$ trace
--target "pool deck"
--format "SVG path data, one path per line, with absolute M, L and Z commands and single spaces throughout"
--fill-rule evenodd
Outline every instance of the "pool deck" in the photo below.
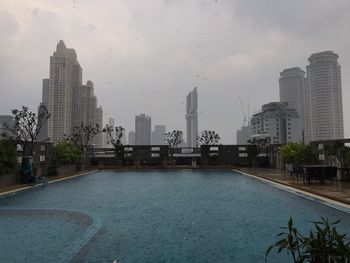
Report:
M 316 195 L 342 203 L 350 205 L 350 182 L 345 182 L 339 181 L 338 183 L 335 181 L 326 181 L 322 184 L 319 182 L 311 182 L 310 184 L 301 180 L 297 181 L 295 177 L 293 181 L 293 179 L 288 172 L 279 169 L 261 168 L 239 168 L 235 170 L 238 170 L 270 181 L 272 181 L 284 185 Z

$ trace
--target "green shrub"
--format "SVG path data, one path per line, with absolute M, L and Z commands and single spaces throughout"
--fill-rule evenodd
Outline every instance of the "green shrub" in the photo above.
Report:
M 5 139 L 0 139 L 0 174 L 2 174 L 10 172 L 14 170 L 16 166 L 17 162 L 17 155 L 16 146 L 12 141 Z
M 282 157 L 282 162 L 285 164 L 299 164 L 299 165 L 312 162 L 313 157 L 312 154 L 311 147 L 308 145 L 301 143 L 290 143 L 288 144 L 283 146 L 279 149 L 281 153 Z
M 74 144 L 67 140 L 62 140 L 56 144 L 55 149 L 56 158 L 59 165 L 63 165 L 76 164 L 79 159 L 81 155 L 81 152 Z

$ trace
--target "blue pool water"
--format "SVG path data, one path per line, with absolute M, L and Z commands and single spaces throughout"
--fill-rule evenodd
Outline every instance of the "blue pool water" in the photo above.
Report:
M 112 262 L 117 259 L 121 262 L 263 262 L 266 248 L 276 240 L 275 234 L 279 232 L 279 226 L 285 226 L 291 214 L 297 226 L 306 233 L 312 226 L 307 221 L 319 219 L 321 215 L 332 220 L 342 219 L 341 229 L 350 233 L 350 215 L 298 196 L 232 171 L 199 171 L 183 170 L 181 171 L 158 171 L 98 172 L 49 185 L 43 189 L 39 188 L 0 198 L 0 262 L 7 262 Z M 278 257 L 272 256 L 268 262 L 289 262 L 284 254 Z

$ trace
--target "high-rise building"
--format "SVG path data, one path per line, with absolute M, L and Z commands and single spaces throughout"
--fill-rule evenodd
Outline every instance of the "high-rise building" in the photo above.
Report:
M 109 117 L 111 118 L 108 119 L 108 124 L 111 128 L 112 126 L 114 130 L 115 128 L 115 122 L 114 118 Z
M 125 129 L 122 135 L 121 140 L 122 145 L 126 145 L 126 134 Z
M 103 121 L 103 111 L 102 107 L 99 107 L 95 109 L 94 123 L 98 125 L 100 130 L 102 129 Z M 103 144 L 102 137 L 102 132 L 99 132 L 93 139 L 93 143 L 95 147 L 102 147 L 102 142 Z
M 247 125 L 249 126 L 242 126 L 240 130 L 237 130 L 236 135 L 236 142 L 239 146 L 240 145 L 248 144 L 248 140 L 250 140 L 252 136 L 251 125 Z
M 151 117 L 144 114 L 140 114 L 142 115 L 135 116 L 135 144 L 138 145 L 151 145 Z
M 78 90 L 77 94 L 76 101 L 78 113 L 75 118 L 75 122 L 78 126 L 82 123 L 93 126 L 97 125 L 101 131 L 103 128 L 103 112 L 102 107 L 97 107 L 97 98 L 94 94 L 94 86 L 92 81 L 87 81 L 86 85 L 82 85 Z M 97 147 L 103 147 L 102 137 L 102 133 L 98 133 L 93 140 L 93 144 Z
M 76 53 L 74 49 L 67 48 L 61 39 L 57 45 L 56 50 L 50 58 L 49 94 L 48 107 L 49 112 L 51 115 L 48 122 L 48 134 L 52 142 L 56 142 L 63 139 L 65 135 L 70 136 L 74 122 L 74 108 L 76 105 L 75 103 L 73 107 L 73 99 L 76 95 L 75 93 L 81 84 L 81 76 L 82 70 L 78 61 Z
M 305 123 L 305 113 L 306 109 L 305 102 L 305 87 L 306 81 L 305 76 L 305 72 L 298 67 L 289 68 L 284 70 L 280 73 L 279 85 L 280 95 L 280 102 L 287 102 L 290 109 L 294 109 L 298 112 L 300 121 L 300 126 L 304 133 L 306 132 Z
M 198 134 L 198 112 L 197 114 L 198 106 L 198 96 L 197 89 L 196 87 L 187 95 L 186 102 L 186 136 L 187 146 L 190 147 L 195 147 L 199 144 L 197 142 Z
M 155 124 L 154 129 L 152 132 L 152 145 L 164 145 L 166 144 L 165 140 L 166 126 L 164 125 L 156 125 Z
M 5 123 L 9 128 L 12 128 L 14 126 L 15 122 L 14 117 L 11 115 L 0 115 L 0 137 L 1 139 L 4 134 L 9 135 L 10 135 L 8 130 L 4 128 Z
M 114 131 L 115 127 L 115 123 L 114 119 L 110 117 L 108 120 L 108 121 L 107 125 L 111 127 L 113 127 L 113 133 L 111 134 L 112 138 L 109 137 L 108 133 L 107 132 L 103 132 L 102 134 L 103 142 L 103 147 L 106 148 L 113 148 L 113 146 L 110 142 L 113 137 L 114 139 L 115 137 L 115 133 Z
M 43 79 L 42 82 L 42 101 L 39 106 L 44 105 L 48 111 L 49 98 L 49 79 Z M 48 130 L 48 120 L 46 120 L 46 121 L 42 127 L 38 135 L 38 140 L 41 141 L 45 141 L 49 139 Z M 41 121 L 40 119 L 39 121 Z
M 343 116 L 342 98 L 341 75 L 341 68 L 338 62 L 338 55 L 329 50 L 324 52 L 316 53 L 311 55 L 308 60 L 309 64 L 307 67 L 306 102 L 306 126 L 307 130 L 306 135 L 306 141 L 312 141 L 325 140 L 340 139 L 344 139 Z
M 77 111 L 77 113 L 75 117 L 74 126 L 78 126 L 82 123 L 89 125 L 95 126 L 97 123 L 95 119 L 95 117 L 97 106 L 97 99 L 95 95 L 94 94 L 94 87 L 92 82 L 91 81 L 87 81 L 86 85 L 82 85 L 77 91 L 76 98 L 75 104 L 76 103 L 75 107 Z
M 97 107 L 97 99 L 94 93 L 94 86 L 91 81 L 87 81 L 86 85 L 82 85 L 82 69 L 77 59 L 75 49 L 67 48 L 62 40 L 60 40 L 53 55 L 50 58 L 50 75 L 49 80 L 43 80 L 43 96 L 42 103 L 47 105 L 48 110 L 51 116 L 48 121 L 47 133 L 50 140 L 54 143 L 61 140 L 66 136 L 70 136 L 75 126 L 79 126 L 82 124 L 95 126 L 97 124 L 102 130 L 103 118 L 103 111 L 101 107 Z M 102 147 L 102 134 L 100 133 L 94 138 L 92 143 L 97 147 Z M 45 137 L 45 129 L 43 129 L 43 137 Z
M 135 145 L 135 132 L 133 131 L 129 131 L 128 136 L 128 144 L 131 145 Z
M 260 137 L 269 138 L 271 144 L 286 144 L 290 142 L 300 142 L 302 138 L 302 133 L 300 127 L 300 123 L 299 116 L 296 110 L 288 108 L 288 103 L 284 102 L 272 102 L 262 106 L 262 108 L 260 112 L 254 114 L 251 118 L 251 125 L 252 137 Z

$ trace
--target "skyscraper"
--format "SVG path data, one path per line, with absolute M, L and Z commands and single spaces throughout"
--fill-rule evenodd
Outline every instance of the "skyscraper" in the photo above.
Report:
M 95 109 L 94 123 L 98 125 L 100 130 L 102 129 L 103 121 L 103 110 L 101 106 Z M 103 142 L 102 139 L 102 134 L 100 131 L 93 139 L 93 143 L 95 147 L 102 147 Z
M 305 122 L 305 113 L 306 109 L 305 102 L 305 82 L 306 84 L 305 76 L 305 72 L 298 67 L 290 68 L 283 70 L 280 74 L 279 84 L 280 96 L 280 102 L 287 102 L 290 109 L 295 109 L 298 113 L 300 121 L 300 128 L 306 133 Z
M 40 105 L 44 105 L 48 110 L 49 96 L 49 79 L 43 79 L 42 82 L 42 101 Z M 48 135 L 48 119 L 42 127 L 38 135 L 38 140 L 40 141 L 44 141 L 48 140 L 49 136 Z M 40 119 L 39 121 L 41 121 Z
M 67 48 L 62 40 L 60 40 L 53 55 L 50 58 L 49 95 L 48 106 L 48 110 L 51 115 L 48 121 L 48 134 L 52 142 L 56 142 L 63 139 L 65 135 L 70 135 L 72 131 L 72 125 L 74 122 L 74 108 L 76 104 L 73 105 L 73 98 L 77 89 L 81 86 L 81 76 L 82 70 L 78 61 L 76 53 L 74 49 Z
M 131 145 L 135 145 L 135 132 L 133 131 L 129 131 L 128 136 L 128 144 Z
M 190 147 L 196 147 L 197 145 L 198 129 L 198 115 L 197 111 L 198 109 L 198 98 L 197 89 L 196 87 L 187 95 L 186 102 L 186 136 L 187 146 Z
M 97 99 L 94 93 L 94 86 L 91 81 L 87 81 L 86 85 L 82 85 L 82 68 L 77 60 L 77 56 L 74 49 L 67 48 L 62 40 L 60 40 L 53 55 L 50 58 L 50 76 L 49 80 L 43 80 L 43 104 L 47 103 L 48 110 L 51 115 L 48 121 L 48 136 L 54 144 L 61 140 L 66 136 L 70 136 L 75 126 L 80 126 L 82 122 L 86 125 L 90 125 L 95 126 L 97 123 L 101 130 L 102 126 L 103 111 L 101 107 L 97 108 Z M 91 143 L 95 144 L 96 147 L 102 147 L 102 135 L 98 134 Z M 44 128 L 43 133 L 46 133 Z
M 113 133 L 112 131 L 111 138 L 107 132 L 102 133 L 103 141 L 103 147 L 106 148 L 113 148 L 113 145 L 111 143 L 111 139 L 114 139 L 115 137 L 115 123 L 114 119 L 110 117 L 108 120 L 108 126 L 112 127 L 113 129 Z
M 155 124 L 154 129 L 152 132 L 152 145 L 164 145 L 166 144 L 165 140 L 166 126 L 164 125 L 156 125 Z
M 76 116 L 74 116 L 74 126 L 78 126 L 82 123 L 89 125 L 95 126 L 97 123 L 95 117 L 96 112 L 97 108 L 97 99 L 95 95 L 94 94 L 94 86 L 92 82 L 91 81 L 87 81 L 86 85 L 83 85 L 77 89 L 76 97 L 74 101 L 75 105 L 76 112 Z
M 140 114 L 142 115 L 135 116 L 135 144 L 138 145 L 151 145 L 151 117 L 144 114 Z
M 307 141 L 342 139 L 344 138 L 343 117 L 342 97 L 341 76 L 341 68 L 338 62 L 338 55 L 329 50 L 324 52 L 316 53 L 311 55 L 308 60 L 309 64 L 307 67 L 306 102 L 306 115 Z
M 236 135 L 236 144 L 240 145 L 241 144 L 248 144 L 248 142 L 252 137 L 252 133 L 251 129 L 252 129 L 251 125 L 247 125 L 249 126 L 242 126 L 241 129 L 237 130 Z

